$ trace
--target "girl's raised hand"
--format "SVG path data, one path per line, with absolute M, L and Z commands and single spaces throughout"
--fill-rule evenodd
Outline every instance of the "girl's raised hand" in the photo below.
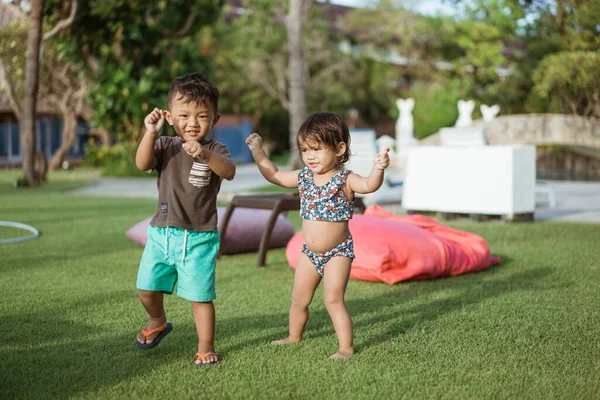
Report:
M 388 152 L 390 151 L 390 148 L 385 147 L 382 151 L 377 154 L 374 160 L 374 164 L 378 169 L 383 170 L 389 166 L 390 161 Z
M 257 150 L 262 148 L 262 138 L 256 133 L 251 133 L 246 140 L 246 144 L 247 144 L 251 151 Z

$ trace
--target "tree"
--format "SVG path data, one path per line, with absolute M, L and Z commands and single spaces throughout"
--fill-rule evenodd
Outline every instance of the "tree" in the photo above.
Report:
M 573 104 L 566 106 L 566 98 L 561 94 L 544 89 L 533 78 L 537 75 L 541 80 L 541 75 L 557 78 L 560 69 L 573 67 L 562 63 L 568 58 L 578 59 L 578 55 L 567 56 L 564 52 L 598 52 L 600 48 L 600 37 L 597 24 L 600 19 L 600 0 L 558 0 L 551 3 L 531 0 L 525 3 L 526 10 L 531 14 L 524 28 L 521 37 L 526 46 L 527 54 L 517 71 L 521 82 L 519 87 L 529 112 L 562 112 L 573 113 Z M 586 75 L 590 73 L 579 66 L 574 66 L 571 76 L 570 80 L 587 80 Z M 552 67 L 547 64 L 543 67 L 542 61 L 558 53 L 563 54 L 555 59 L 562 64 Z M 584 74 L 578 78 L 573 73 Z M 537 71 L 540 67 L 545 71 Z M 585 108 L 578 113 L 585 112 Z
M 500 67 L 507 67 L 508 61 L 503 52 L 505 46 L 503 40 L 505 36 L 501 30 L 488 21 L 480 21 L 468 19 L 448 24 L 443 37 L 449 38 L 447 44 L 454 47 L 457 53 L 455 57 L 448 57 L 454 68 L 449 72 L 454 76 L 459 76 L 471 89 L 470 96 L 479 99 L 493 100 L 490 95 L 497 91 L 503 79 L 499 72 Z
M 54 153 L 49 165 L 49 169 L 56 169 L 60 167 L 66 155 L 71 148 L 76 139 L 77 122 L 80 117 L 89 122 L 91 116 L 84 102 L 89 84 L 87 79 L 81 71 L 81 67 L 62 59 L 54 44 L 50 42 L 45 44 L 40 66 L 40 81 L 37 98 L 49 106 L 56 108 L 60 114 L 63 122 L 62 138 L 60 148 Z M 18 92 L 22 91 L 22 83 L 20 78 L 23 74 L 27 45 L 23 38 L 27 36 L 26 27 L 17 23 L 4 30 L 0 36 L 0 51 L 8 61 L 5 65 L 5 81 L 10 82 L 11 87 Z M 15 99 L 22 96 L 14 95 Z
M 600 117 L 600 54 L 595 52 L 561 52 L 545 57 L 535 71 L 533 79 L 535 84 L 534 88 L 540 96 L 545 98 L 551 96 L 555 98 L 563 112 L 578 115 Z
M 44 0 L 32 0 L 31 5 L 31 10 L 29 16 L 29 26 L 27 42 L 27 51 L 25 71 L 25 83 L 24 94 L 22 104 L 22 113 L 19 121 L 20 137 L 23 159 L 23 169 L 26 181 L 29 186 L 39 186 L 41 178 L 35 171 L 34 166 L 36 146 L 35 133 L 36 110 L 37 100 L 39 72 L 40 48 L 42 37 L 42 20 L 43 16 Z
M 286 21 L 290 21 L 289 1 L 285 0 L 245 0 L 243 13 L 236 13 L 235 9 L 226 6 L 219 22 L 203 32 L 200 39 L 213 62 L 219 88 L 224 94 L 223 106 L 237 113 L 252 114 L 255 124 L 264 116 L 263 122 L 274 114 L 285 117 L 285 111 L 289 112 L 290 119 L 295 115 L 294 128 L 288 123 L 284 134 L 267 132 L 271 139 L 280 139 L 280 149 L 286 147 L 281 142 L 295 146 L 297 130 L 304 118 L 296 112 L 291 112 L 290 49 Z M 355 79 L 352 69 L 352 59 L 337 48 L 340 40 L 338 33 L 331 28 L 326 15 L 329 5 L 319 3 L 313 7 L 303 6 L 305 12 L 302 35 L 305 104 L 304 117 L 307 112 L 326 109 L 333 111 L 344 111 L 351 103 L 352 93 L 350 88 Z M 296 150 L 291 155 L 296 158 Z
M 49 41 L 44 45 L 40 65 L 40 82 L 38 92 L 38 99 L 43 101 L 48 106 L 55 108 L 61 116 L 63 123 L 61 142 L 60 146 L 53 155 L 49 165 L 49 169 L 56 169 L 60 167 L 66 155 L 71 148 L 76 139 L 77 119 L 82 118 L 89 123 L 91 114 L 84 101 L 89 83 L 87 78 L 81 71 L 81 66 L 77 66 L 63 59 L 53 43 Z M 23 73 L 24 61 L 26 50 L 26 43 L 21 39 L 27 36 L 26 28 L 17 23 L 5 29 L 0 36 L 0 51 L 10 61 L 6 65 L 6 81 L 13 82 L 13 86 L 19 92 L 22 85 L 19 78 Z M 91 134 L 96 134 L 101 137 L 102 142 L 106 142 L 106 138 L 99 133 L 90 131 Z
M 221 93 L 220 109 L 226 112 L 251 115 L 253 126 L 257 125 L 267 109 L 275 107 L 279 101 L 283 107 L 287 107 L 287 94 L 285 90 L 285 33 L 283 25 L 273 18 L 281 11 L 279 1 L 260 1 L 248 0 L 243 3 L 247 10 L 243 13 L 237 13 L 235 9 L 229 5 L 225 5 L 221 16 L 215 24 L 204 28 L 197 36 L 197 40 L 203 44 L 202 51 L 210 60 L 214 77 Z
M 85 116 L 85 120 L 89 122 L 91 118 L 85 104 L 85 96 L 87 95 L 89 85 L 88 78 L 73 63 L 60 63 L 57 61 L 43 64 L 42 76 L 52 77 L 41 85 L 42 98 L 46 99 L 57 107 L 60 113 L 63 124 L 61 143 L 59 147 L 55 152 L 49 164 L 49 169 L 56 169 L 60 168 L 66 156 L 72 147 L 77 137 L 77 133 L 78 117 Z M 47 70 L 49 66 L 52 70 Z
M 306 116 L 307 111 L 306 102 L 307 75 L 305 69 L 304 49 L 302 31 L 303 23 L 306 21 L 307 11 L 311 4 L 312 0 L 290 0 L 290 5 L 288 14 L 286 18 L 286 25 L 288 37 L 289 64 L 288 69 L 289 90 L 290 132 L 290 150 L 291 154 L 289 163 L 292 168 L 298 167 L 300 163 L 297 144 L 297 134 L 300 127 Z
M 521 9 L 529 18 L 522 21 L 527 37 L 555 41 L 562 51 L 592 51 L 600 49 L 600 35 L 598 35 L 598 22 L 600 18 L 600 0 L 557 0 L 553 1 L 543 0 L 504 0 L 505 4 L 513 9 Z M 484 0 L 479 1 L 485 4 Z
M 44 34 L 42 26 L 43 20 L 44 0 L 36 0 L 31 2 L 31 7 L 28 18 L 27 31 L 27 46 L 24 72 L 25 78 L 22 101 L 19 101 L 16 85 L 9 76 L 10 67 L 8 67 L 3 57 L 0 57 L 0 81 L 4 87 L 19 125 L 23 169 L 24 175 L 24 184 L 28 186 L 39 186 L 43 178 L 36 169 L 36 146 L 35 125 L 39 86 L 39 77 L 43 40 L 48 40 L 61 30 L 67 27 L 72 23 L 77 7 L 77 0 L 72 0 L 69 18 L 59 20 L 53 28 Z M 13 29 L 19 30 L 19 21 Z M 5 57 L 7 52 L 2 52 Z
M 362 56 L 389 62 L 391 57 L 396 56 L 398 60 L 392 61 L 398 64 L 404 64 L 407 68 L 418 63 L 420 69 L 425 68 L 430 71 L 439 54 L 439 41 L 438 37 L 440 26 L 433 26 L 432 22 L 437 20 L 417 15 L 405 9 L 404 2 L 391 0 L 380 0 L 373 3 L 373 7 L 365 9 L 357 9 L 349 13 L 344 19 L 344 25 L 348 34 L 353 42 L 360 44 Z
M 502 4 L 502 0 L 489 0 L 485 9 L 470 10 L 466 8 L 454 17 L 437 16 L 431 17 L 414 14 L 405 8 L 404 2 L 388 0 L 379 0 L 375 7 L 365 10 L 357 10 L 348 16 L 348 23 L 354 31 L 354 40 L 359 43 L 365 56 L 397 65 L 396 92 L 402 92 L 405 96 L 410 86 L 416 82 L 436 84 L 451 78 L 462 79 L 469 90 L 465 93 L 468 97 L 483 98 L 495 92 L 503 78 L 499 73 L 508 66 L 509 61 L 503 53 L 504 42 L 513 38 L 516 22 L 511 19 L 515 16 Z
M 204 26 L 216 20 L 222 1 L 202 0 L 172 0 L 168 1 L 138 0 L 108 1 L 102 0 L 90 0 L 82 3 L 73 25 L 59 36 L 60 50 L 64 57 L 86 66 L 85 72 L 90 80 L 89 95 L 90 105 L 94 111 L 92 118 L 93 126 L 112 132 L 132 149 L 136 144 L 143 127 L 143 118 L 149 110 L 156 106 L 166 108 L 166 94 L 171 80 L 177 76 L 194 70 L 208 74 L 208 64 L 204 58 L 202 43 L 193 41 L 194 34 Z M 48 0 L 47 10 L 53 9 L 60 0 Z
M 501 32 L 506 32 L 511 40 L 505 42 L 504 51 L 511 62 L 510 74 L 498 85 L 494 87 L 494 96 L 502 105 L 502 109 L 507 112 L 548 112 L 556 107 L 555 96 L 541 96 L 544 90 L 535 89 L 533 78 L 541 61 L 552 54 L 569 51 L 598 51 L 600 47 L 600 36 L 598 32 L 598 22 L 600 18 L 600 0 L 467 0 L 449 0 L 447 1 L 461 5 L 467 10 L 465 16 L 467 18 L 487 21 L 497 27 L 502 27 Z

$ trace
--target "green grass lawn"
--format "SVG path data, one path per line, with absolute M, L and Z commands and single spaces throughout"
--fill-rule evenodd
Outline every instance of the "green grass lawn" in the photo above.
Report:
M 333 362 L 326 357 L 336 351 L 336 339 L 319 290 L 311 308 L 311 316 L 303 343 L 285 347 L 270 346 L 268 341 L 285 336 L 294 270 L 287 265 L 283 249 L 269 252 L 267 268 L 256 269 L 256 254 L 223 257 L 218 263 L 216 345 L 223 359 L 218 366 L 197 368 L 192 365 L 197 343 L 189 303 L 172 295 L 166 298 L 167 314 L 175 329 L 154 351 L 136 351 L 133 338 L 147 320 L 135 290 L 136 270 L 143 249 L 126 238 L 125 230 L 155 212 L 155 201 L 142 199 L 81 197 L 71 195 L 68 190 L 87 183 L 92 175 L 73 172 L 50 175 L 50 183 L 42 189 L 13 189 L 9 184 L 17 174 L 0 172 L 0 219 L 33 225 L 42 232 L 37 240 L 0 246 L 0 398 L 62 398 L 103 399 L 127 398 L 384 399 L 415 398 L 479 399 L 498 398 L 533 399 L 599 399 L 600 351 L 598 336 L 600 329 L 600 225 L 553 223 L 516 224 L 452 222 L 452 226 L 478 233 L 489 241 L 493 254 L 503 257 L 501 265 L 482 272 L 451 278 L 393 285 L 351 281 L 346 300 L 354 321 L 357 357 Z M 0 227 L 1 239 L 15 233 Z

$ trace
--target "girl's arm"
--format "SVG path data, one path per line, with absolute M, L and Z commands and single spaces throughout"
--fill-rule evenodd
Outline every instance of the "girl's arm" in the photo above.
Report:
M 352 192 L 360 194 L 366 194 L 373 193 L 381 187 L 384 177 L 384 169 L 389 166 L 389 157 L 388 153 L 390 149 L 386 148 L 377 154 L 374 160 L 373 167 L 368 177 L 366 178 L 354 173 L 349 174 L 347 181 L 348 186 Z
M 257 133 L 253 133 L 248 137 L 246 141 L 251 151 L 257 165 L 261 173 L 268 182 L 287 188 L 295 188 L 298 184 L 298 176 L 299 170 L 291 171 L 279 171 L 277 167 L 268 157 L 262 148 L 262 138 Z

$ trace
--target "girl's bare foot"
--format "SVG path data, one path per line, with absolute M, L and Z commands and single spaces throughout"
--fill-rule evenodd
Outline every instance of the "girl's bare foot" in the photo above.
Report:
M 341 350 L 334 354 L 329 357 L 331 359 L 345 359 L 353 356 L 355 352 L 351 351 L 345 351 Z
M 277 340 L 272 341 L 271 344 L 277 345 L 286 344 L 291 344 L 300 342 L 300 339 L 292 339 L 288 337 L 288 338 Z

